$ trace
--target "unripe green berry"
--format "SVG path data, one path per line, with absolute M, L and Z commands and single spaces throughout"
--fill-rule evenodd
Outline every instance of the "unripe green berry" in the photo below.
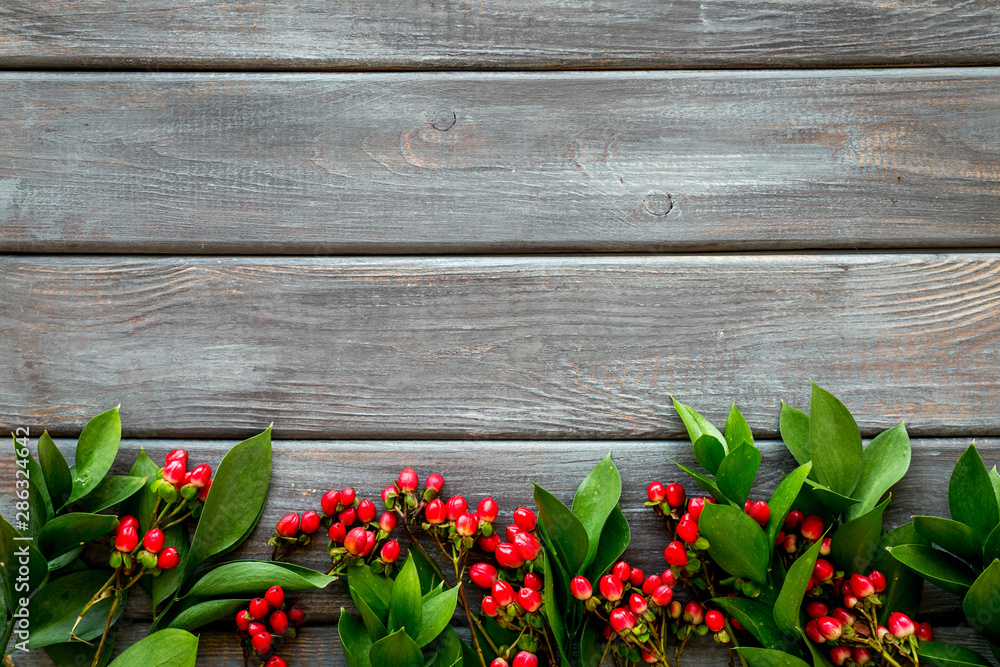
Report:
M 190 500 L 198 496 L 199 489 L 190 483 L 186 485 L 182 486 L 180 493 L 183 498 L 187 500 Z
M 173 503 L 177 498 L 178 494 L 174 486 L 168 483 L 164 482 L 159 487 L 157 492 L 160 498 L 168 503 Z

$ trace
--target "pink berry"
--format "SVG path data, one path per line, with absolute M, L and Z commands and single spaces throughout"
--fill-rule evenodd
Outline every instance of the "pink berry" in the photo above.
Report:
M 537 517 L 533 511 L 527 508 L 522 507 L 515 510 L 513 517 L 516 525 L 524 531 L 533 531 L 537 525 Z
M 356 498 L 356 491 L 351 487 L 343 489 L 340 493 L 340 501 L 342 505 L 348 506 L 352 506 Z
M 610 615 L 610 625 L 614 630 L 619 632 L 633 628 L 636 623 L 635 617 L 629 610 L 622 608 L 617 608 L 612 611 Z
M 314 534 L 319 529 L 321 518 L 317 512 L 310 510 L 303 514 L 300 523 L 300 527 L 303 533 L 310 534 Z
M 686 548 L 683 543 L 677 541 L 673 541 L 665 548 L 664 555 L 666 562 L 672 566 L 683 567 L 687 565 L 688 559 Z
M 493 584 L 497 579 L 498 574 L 496 568 L 487 563 L 476 563 L 471 566 L 469 570 L 469 576 L 473 583 L 482 588 L 491 589 Z
M 647 496 L 650 502 L 660 503 L 664 501 L 666 497 L 666 490 L 663 484 L 657 481 L 652 481 L 647 488 Z
M 290 513 L 282 517 L 278 522 L 276 526 L 276 531 L 280 536 L 289 538 L 297 536 L 300 520 L 298 514 L 294 513 Z
M 400 489 L 405 492 L 411 492 L 416 490 L 419 486 L 419 478 L 416 472 L 411 468 L 407 468 L 399 473 L 397 480 Z
M 447 509 L 444 503 L 439 499 L 432 499 L 425 507 L 424 512 L 427 523 L 434 525 L 439 525 L 447 519 Z
M 511 585 L 507 581 L 497 580 L 493 585 L 491 591 L 492 597 L 500 607 L 505 607 L 511 604 L 514 599 L 514 591 Z
M 401 550 L 398 540 L 390 540 L 384 544 L 380 552 L 380 560 L 385 563 L 395 563 L 399 558 Z
M 570 585 L 571 594 L 578 600 L 585 601 L 591 598 L 593 594 L 593 589 L 591 583 L 585 578 L 581 576 L 576 576 L 571 580 Z
M 624 590 L 622 582 L 619 578 L 612 575 L 604 575 L 599 582 L 599 589 L 602 596 L 609 601 L 616 601 L 622 598 Z
M 436 473 L 429 476 L 426 480 L 426 487 L 438 493 L 440 493 L 444 485 L 444 480 L 442 475 Z
M 338 510 L 338 506 L 341 501 L 340 496 L 340 492 L 335 490 L 329 490 L 321 497 L 321 507 L 325 515 L 332 516 L 336 514 Z
M 459 516 L 466 512 L 468 507 L 467 502 L 462 495 L 458 495 L 450 497 L 446 503 L 448 521 L 453 521 L 457 520 Z
M 204 487 L 208 483 L 212 476 L 211 467 L 205 464 L 201 464 L 193 469 L 190 473 L 190 478 L 189 483 L 199 489 Z

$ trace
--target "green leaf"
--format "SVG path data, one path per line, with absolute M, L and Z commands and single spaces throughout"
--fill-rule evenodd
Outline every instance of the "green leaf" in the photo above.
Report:
M 994 560 L 989 565 L 975 580 L 967 592 L 963 601 L 963 609 L 972 627 L 992 643 L 996 644 L 1000 643 L 1000 581 L 1000 560 Z
M 369 654 L 372 667 L 423 667 L 423 657 L 420 649 L 412 639 L 400 629 L 373 643 Z
M 959 459 L 954 468 L 949 485 L 949 507 L 953 519 L 965 524 L 974 530 L 983 542 L 1000 522 L 997 497 L 989 473 L 973 443 Z
M 70 513 L 58 517 L 47 523 L 40 532 L 38 538 L 38 547 L 50 562 L 62 555 L 77 549 L 86 544 L 113 531 L 119 525 L 116 516 L 84 513 Z
M 827 487 L 816 482 L 811 479 L 807 479 L 806 484 L 812 491 L 815 498 L 834 515 L 839 514 L 858 502 L 856 499 L 838 493 Z
M 586 621 L 580 634 L 578 657 L 578 663 L 579 667 L 598 667 L 601 659 L 606 641 L 602 637 L 600 629 L 601 625 L 597 623 L 597 619 L 592 619 L 590 623 Z
M 38 439 L 38 449 L 39 463 L 43 472 L 49 495 L 53 505 L 60 505 L 70 495 L 72 488 L 72 478 L 68 464 L 48 433 L 46 430 Z
M 720 464 L 728 452 L 725 438 L 722 433 L 696 411 L 672 398 L 674 406 L 685 426 L 694 447 L 694 454 L 700 465 L 714 475 L 717 471 Z
M 960 522 L 933 516 L 914 516 L 913 523 L 915 530 L 926 539 L 947 551 L 961 558 L 976 567 L 981 567 L 983 562 L 983 547 L 978 536 L 971 528 Z
M 228 562 L 209 569 L 191 588 L 183 598 L 206 597 L 257 597 L 261 592 L 275 585 L 281 586 L 286 593 L 322 589 L 338 578 L 313 570 L 290 563 L 245 560 Z
M 28 477 L 27 495 L 29 520 L 26 532 L 30 537 L 37 537 L 43 527 L 55 514 L 44 477 L 41 469 L 26 447 L 21 446 L 12 434 L 16 462 Z
M 24 535 L 13 527 L 4 517 L 0 516 L 0 563 L 10 564 L 10 567 L 0 567 L 0 599 L 10 602 L 10 611 L 21 609 L 20 600 L 28 597 L 43 584 L 48 574 L 46 559 Z M 28 570 L 27 581 L 19 581 L 21 566 L 26 564 L 22 561 L 25 547 L 28 554 L 27 562 Z M 18 584 L 22 587 L 26 584 L 28 588 L 18 591 Z M 35 620 L 31 619 L 33 633 Z
M 620 507 L 616 505 L 609 516 L 600 535 L 599 541 L 594 560 L 587 571 L 587 576 L 591 581 L 595 581 L 617 562 L 624 552 L 630 542 L 630 527 Z
M 850 496 L 860 479 L 863 460 L 863 449 L 859 427 L 846 407 L 834 396 L 813 382 L 809 419 L 809 440 L 814 472 L 819 482 L 836 493 L 845 496 Z
M 58 667 L 80 667 L 84 665 L 91 666 L 98 648 L 97 644 L 89 644 L 78 641 L 71 641 L 66 643 L 53 644 L 45 647 L 45 651 Z M 101 652 L 101 657 L 97 664 L 98 667 L 104 667 L 110 662 L 113 651 L 115 636 L 115 629 L 113 625 L 109 632 Z
M 347 579 L 352 598 L 356 600 L 358 596 L 362 597 L 370 608 L 381 618 L 388 619 L 390 601 L 392 595 L 393 581 L 382 575 L 373 573 L 368 565 L 356 565 L 348 568 Z M 416 550 L 411 550 L 411 554 Z
M 447 625 L 435 644 L 432 655 L 425 663 L 425 667 L 461 667 L 462 663 L 462 642 L 452 626 Z
M 190 631 L 217 620 L 231 618 L 240 610 L 248 605 L 250 597 L 239 599 L 214 599 L 195 604 L 183 610 L 168 624 L 167 628 L 175 628 Z
M 186 558 L 178 569 L 177 586 L 192 573 L 197 566 L 214 556 L 219 555 L 236 546 L 249 535 L 259 516 L 267 496 L 271 470 L 271 426 L 265 431 L 234 446 L 222 460 L 215 475 Z
M 921 660 L 937 667 L 992 667 L 990 662 L 979 654 L 967 648 L 954 644 L 935 641 L 921 640 L 917 650 L 917 654 Z
M 424 552 L 418 549 L 411 549 L 409 553 L 413 556 L 420 580 L 422 594 L 426 594 L 437 587 L 442 581 L 428 559 Z M 377 577 L 384 581 L 391 581 L 384 577 Z
M 586 568 L 594 559 L 603 527 L 608 517 L 617 505 L 621 495 L 622 483 L 619 472 L 613 461 L 610 453 L 595 466 L 579 486 L 573 500 L 571 511 L 580 521 L 588 537 L 588 548 L 582 568 Z
M 883 531 L 882 516 L 891 499 L 887 498 L 882 504 L 855 519 L 842 524 L 834 534 L 831 540 L 831 556 L 835 564 L 848 573 L 868 572 L 868 566 L 876 555 Z
M 714 598 L 711 602 L 742 624 L 752 636 L 766 648 L 773 649 L 779 649 L 787 647 L 789 643 L 776 624 L 774 620 L 771 606 L 756 600 L 738 597 Z
M 423 600 L 421 604 L 421 618 L 419 630 L 414 640 L 419 647 L 423 647 L 441 634 L 449 624 L 454 615 L 458 597 L 458 586 L 443 591 L 427 600 Z
M 810 665 L 804 661 L 783 651 L 764 648 L 746 647 L 740 647 L 736 649 L 740 655 L 744 657 L 752 667 L 810 667 Z
M 999 473 L 996 465 L 989 472 L 990 479 L 993 486 L 998 505 L 1000 508 L 1000 471 Z
M 85 570 L 64 576 L 41 587 L 31 599 L 29 605 L 31 633 L 27 647 L 34 649 L 71 640 L 70 633 L 79 614 L 90 600 L 108 580 L 112 573 L 104 570 Z M 81 639 L 88 641 L 100 636 L 111 608 L 113 598 L 109 597 L 95 604 L 87 613 L 76 628 L 75 635 Z M 125 605 L 118 604 L 113 621 L 120 615 Z
M 352 598 L 362 617 L 364 623 L 369 635 L 375 640 L 385 637 L 388 633 L 383 618 L 379 617 L 368 605 L 364 599 L 360 597 L 352 597 Z
M 111 663 L 110 667 L 195 667 L 198 647 L 198 638 L 186 631 L 178 629 L 165 629 L 147 636 L 131 646 Z
M 771 514 L 766 530 L 769 544 L 775 544 L 778 534 L 784 527 L 785 518 L 791 509 L 802 488 L 804 482 L 812 469 L 812 463 L 808 461 L 794 470 L 780 482 L 772 494 L 768 503 Z
M 989 562 L 1000 557 L 1000 524 L 990 535 L 985 543 L 983 551 L 983 562 Z
M 389 606 L 389 618 L 388 629 L 390 633 L 404 628 L 409 636 L 416 637 L 420 631 L 422 615 L 421 596 L 419 576 L 411 556 L 407 558 L 395 580 Z
M 731 575 L 750 579 L 762 585 L 766 582 L 770 551 L 766 535 L 757 523 L 740 509 L 727 505 L 705 504 L 699 523 L 700 534 L 706 538 L 710 544 L 708 551 L 710 557 L 723 569 Z
M 538 510 L 539 518 L 551 540 L 551 546 L 557 558 L 561 560 L 566 571 L 574 575 L 582 570 L 589 551 L 589 542 L 586 531 L 580 521 L 564 504 L 543 488 L 534 484 L 534 497 Z
M 731 451 L 743 443 L 754 445 L 753 435 L 748 423 L 734 402 L 726 421 L 725 428 L 725 438 L 727 442 L 729 451 Z
M 730 502 L 717 486 L 714 480 L 704 475 L 677 462 L 672 462 L 679 468 L 686 473 L 719 503 L 730 504 Z
M 370 667 L 369 653 L 372 645 L 372 641 L 365 627 L 342 608 L 338 626 L 338 631 L 347 663 L 351 667 Z
M 748 500 L 762 457 L 760 451 L 751 443 L 742 443 L 730 450 L 719 466 L 716 481 L 719 490 L 733 503 L 738 506 L 742 506 Z
M 132 476 L 107 476 L 94 488 L 92 492 L 79 501 L 79 506 L 82 511 L 96 513 L 118 504 L 129 498 L 144 487 L 148 478 L 144 476 L 140 477 Z
M 78 500 L 92 491 L 108 473 L 117 455 L 121 434 L 121 425 L 119 413 L 120 406 L 94 416 L 85 426 L 78 440 L 75 452 L 75 465 L 72 471 L 73 475 L 71 494 L 66 504 Z
M 928 546 L 910 544 L 891 547 L 888 550 L 895 559 L 928 581 L 947 591 L 959 596 L 964 596 L 975 579 L 975 575 L 967 565 L 955 557 L 945 552 Z
M 552 566 L 548 553 L 543 556 L 543 571 L 544 581 L 548 584 L 543 587 L 542 593 L 543 599 L 543 610 L 553 635 L 556 639 L 557 647 L 561 656 L 566 656 L 566 632 L 563 621 L 563 614 L 565 610 L 561 609 L 556 599 L 556 589 Z
M 809 440 L 809 416 L 805 413 L 781 401 L 779 428 L 781 437 L 786 447 L 799 464 L 803 465 L 811 461 L 811 456 Z
M 845 511 L 845 519 L 850 520 L 867 513 L 876 506 L 884 494 L 906 474 L 910 463 L 911 455 L 910 439 L 902 422 L 896 426 L 877 435 L 864 450 L 861 476 L 854 491 L 851 496 L 860 502 L 850 507 Z
M 886 589 L 881 596 L 883 604 L 879 613 L 881 623 L 885 626 L 889 613 L 897 611 L 915 617 L 918 612 L 922 588 L 922 582 L 919 576 L 892 556 L 886 548 L 904 544 L 922 544 L 929 546 L 930 542 L 917 533 L 911 522 L 891 530 L 882 536 L 879 552 L 873 563 L 873 568 L 883 573 L 887 583 Z
M 789 566 L 786 577 L 774 606 L 774 619 L 778 629 L 788 635 L 797 635 L 800 630 L 800 612 L 802 604 L 808 585 L 809 580 L 812 576 L 823 540 L 819 540 Z

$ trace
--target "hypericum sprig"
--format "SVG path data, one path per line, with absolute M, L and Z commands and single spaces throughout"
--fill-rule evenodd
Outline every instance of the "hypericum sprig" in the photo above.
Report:
M 283 646 L 286 639 L 294 638 L 297 633 L 295 628 L 303 623 L 305 618 L 301 609 L 295 605 L 288 605 L 283 589 L 279 586 L 273 586 L 265 592 L 263 597 L 252 599 L 247 609 L 239 611 L 236 616 L 237 635 L 243 648 L 245 663 L 248 663 L 251 656 L 260 661 L 261 667 L 286 667 L 286 662 L 275 653 Z

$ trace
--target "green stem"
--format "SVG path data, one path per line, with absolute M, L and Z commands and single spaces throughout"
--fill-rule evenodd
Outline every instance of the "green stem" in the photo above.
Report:
M 4 657 L 5 661 L 9 654 L 6 654 L 6 648 L 7 646 L 15 626 L 14 620 L 12 617 L 11 621 L 5 628 L 2 639 L 2 643 L 0 643 L 0 653 L 4 653 Z
M 120 597 L 120 592 L 116 591 L 104 628 L 101 639 L 94 657 L 91 667 L 97 667 L 100 661 L 102 652 L 111 624 L 111 622 L 118 605 Z
M 458 595 L 464 610 L 472 634 L 473 644 L 482 667 L 488 667 L 478 639 L 478 634 L 473 623 L 472 616 L 465 593 L 462 578 L 463 571 L 460 568 L 458 559 L 453 559 L 458 589 Z
M 194 510 L 192 509 L 186 514 L 167 525 L 162 528 L 162 530 L 168 529 L 182 522 L 188 518 L 192 515 Z

